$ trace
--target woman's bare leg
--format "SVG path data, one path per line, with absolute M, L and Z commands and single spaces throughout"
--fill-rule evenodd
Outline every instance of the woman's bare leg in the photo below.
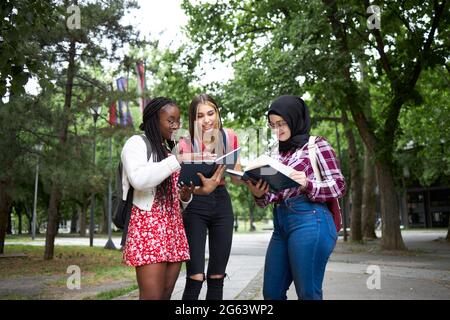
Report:
M 140 300 L 160 300 L 164 299 L 165 289 L 165 281 L 166 277 L 167 263 L 157 263 L 136 267 L 136 275 L 139 288 L 139 296 Z
M 166 300 L 170 300 L 172 293 L 179 275 L 181 267 L 181 262 L 176 262 L 174 263 L 167 263 L 167 265 L 165 281 L 164 299 Z

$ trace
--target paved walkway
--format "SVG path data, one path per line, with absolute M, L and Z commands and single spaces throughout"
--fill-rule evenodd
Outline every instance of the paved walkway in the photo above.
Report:
M 369 299 L 450 299 L 450 243 L 442 240 L 446 234 L 446 230 L 405 230 L 401 233 L 409 252 L 380 252 L 376 241 L 363 245 L 345 243 L 340 239 L 328 263 L 323 286 L 324 294 L 324 299 L 344 299 L 348 300 Z M 251 233 L 238 233 L 234 235 L 231 254 L 227 270 L 228 276 L 225 281 L 224 294 L 224 299 L 255 300 L 263 299 L 262 292 L 264 258 L 269 240 L 271 235 L 271 231 Z M 0 287 L 4 292 L 12 294 L 11 290 L 19 288 L 30 291 L 41 286 L 42 280 L 38 277 L 30 278 L 24 277 L 18 280 L 6 280 L 0 281 Z M 374 266 L 380 270 L 380 288 L 370 289 L 367 284 L 371 275 L 368 271 L 368 266 Z M 70 238 L 60 237 L 55 240 L 57 245 L 89 245 L 89 238 Z M 181 299 L 185 280 L 185 274 L 181 273 L 177 282 L 172 299 Z M 27 241 L 7 241 L 8 244 L 44 245 L 44 240 L 40 239 L 33 242 Z M 137 290 L 116 299 L 138 299 L 138 294 Z M 104 237 L 94 239 L 94 245 L 103 247 L 107 241 Z M 293 284 L 288 292 L 288 299 L 298 299 Z M 61 299 L 77 299 L 76 296 L 61 295 Z M 199 297 L 204 300 L 206 293 L 206 284 Z M 120 238 L 114 237 L 114 242 L 119 248 Z M 130 283 L 124 283 L 122 287 L 129 287 Z M 114 288 L 121 287 L 118 282 Z
M 436 239 L 447 235 L 444 231 L 409 231 L 402 232 L 406 244 L 411 250 L 407 252 L 391 253 L 379 252 L 375 243 L 364 246 L 345 244 L 340 240 L 328 264 L 323 286 L 324 292 L 324 299 L 332 299 L 355 300 L 366 299 L 370 300 L 417 299 L 450 300 L 450 244 Z M 224 299 L 255 300 L 263 299 L 262 291 L 264 256 L 271 232 L 252 234 L 236 234 L 227 271 L 229 277 L 225 280 L 224 293 Z M 380 270 L 380 288 L 369 288 L 367 283 L 372 272 L 368 273 L 368 266 L 374 266 Z M 172 299 L 180 300 L 185 280 L 184 272 L 178 279 Z M 298 299 L 293 283 L 288 292 L 288 299 Z M 117 299 L 138 299 L 136 291 Z M 206 289 L 206 284 L 201 293 L 200 298 L 205 299 Z M 369 281 L 369 286 L 376 283 Z

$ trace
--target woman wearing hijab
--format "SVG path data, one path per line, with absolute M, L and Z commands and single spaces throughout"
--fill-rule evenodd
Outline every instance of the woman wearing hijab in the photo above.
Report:
M 309 111 L 303 100 L 296 96 L 285 95 L 278 98 L 271 104 L 268 113 L 268 123 L 279 141 L 278 153 L 272 156 L 282 163 L 294 169 L 290 177 L 301 185 L 297 188 L 286 189 L 276 193 L 271 193 L 266 182 L 261 180 L 255 185 L 248 181 L 247 185 L 252 193 L 258 206 L 265 207 L 270 203 L 274 203 L 273 217 L 274 229 L 267 251 L 265 263 L 263 293 L 264 299 L 279 300 L 287 299 L 286 293 L 293 280 L 299 299 L 307 299 L 322 300 L 322 284 L 327 262 L 336 244 L 337 234 L 332 215 L 325 202 L 344 196 L 345 186 L 344 178 L 339 168 L 333 148 L 323 137 L 317 137 L 315 141 L 315 149 L 317 161 L 322 177 L 322 181 L 315 181 L 313 168 L 309 159 L 308 144 L 310 128 L 310 122 Z

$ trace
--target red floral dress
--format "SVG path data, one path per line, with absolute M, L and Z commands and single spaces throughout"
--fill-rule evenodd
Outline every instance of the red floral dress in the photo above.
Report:
M 182 218 L 178 196 L 179 191 L 177 184 L 179 175 L 179 171 L 172 174 L 172 192 L 175 203 L 169 204 L 170 199 L 164 196 L 158 191 L 155 197 L 151 210 L 149 211 L 141 210 L 133 204 L 125 247 L 123 253 L 123 257 L 124 263 L 130 266 L 139 266 L 156 263 L 165 262 L 182 262 L 190 259 L 188 244 Z

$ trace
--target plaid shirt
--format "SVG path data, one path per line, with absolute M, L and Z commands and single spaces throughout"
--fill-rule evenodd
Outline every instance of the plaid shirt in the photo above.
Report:
M 309 199 L 314 202 L 325 202 L 333 199 L 342 197 L 345 193 L 345 181 L 338 164 L 334 150 L 328 142 L 321 136 L 316 139 L 316 151 L 318 166 L 322 176 L 322 182 L 316 181 L 309 157 L 308 143 L 297 149 L 271 156 L 284 164 L 298 171 L 302 171 L 306 173 L 307 181 L 306 189 L 302 191 L 298 188 L 285 189 L 276 193 L 266 193 L 263 198 L 255 198 L 256 204 L 261 207 L 265 207 L 271 203 L 279 203 L 289 198 L 302 194 L 306 194 Z

